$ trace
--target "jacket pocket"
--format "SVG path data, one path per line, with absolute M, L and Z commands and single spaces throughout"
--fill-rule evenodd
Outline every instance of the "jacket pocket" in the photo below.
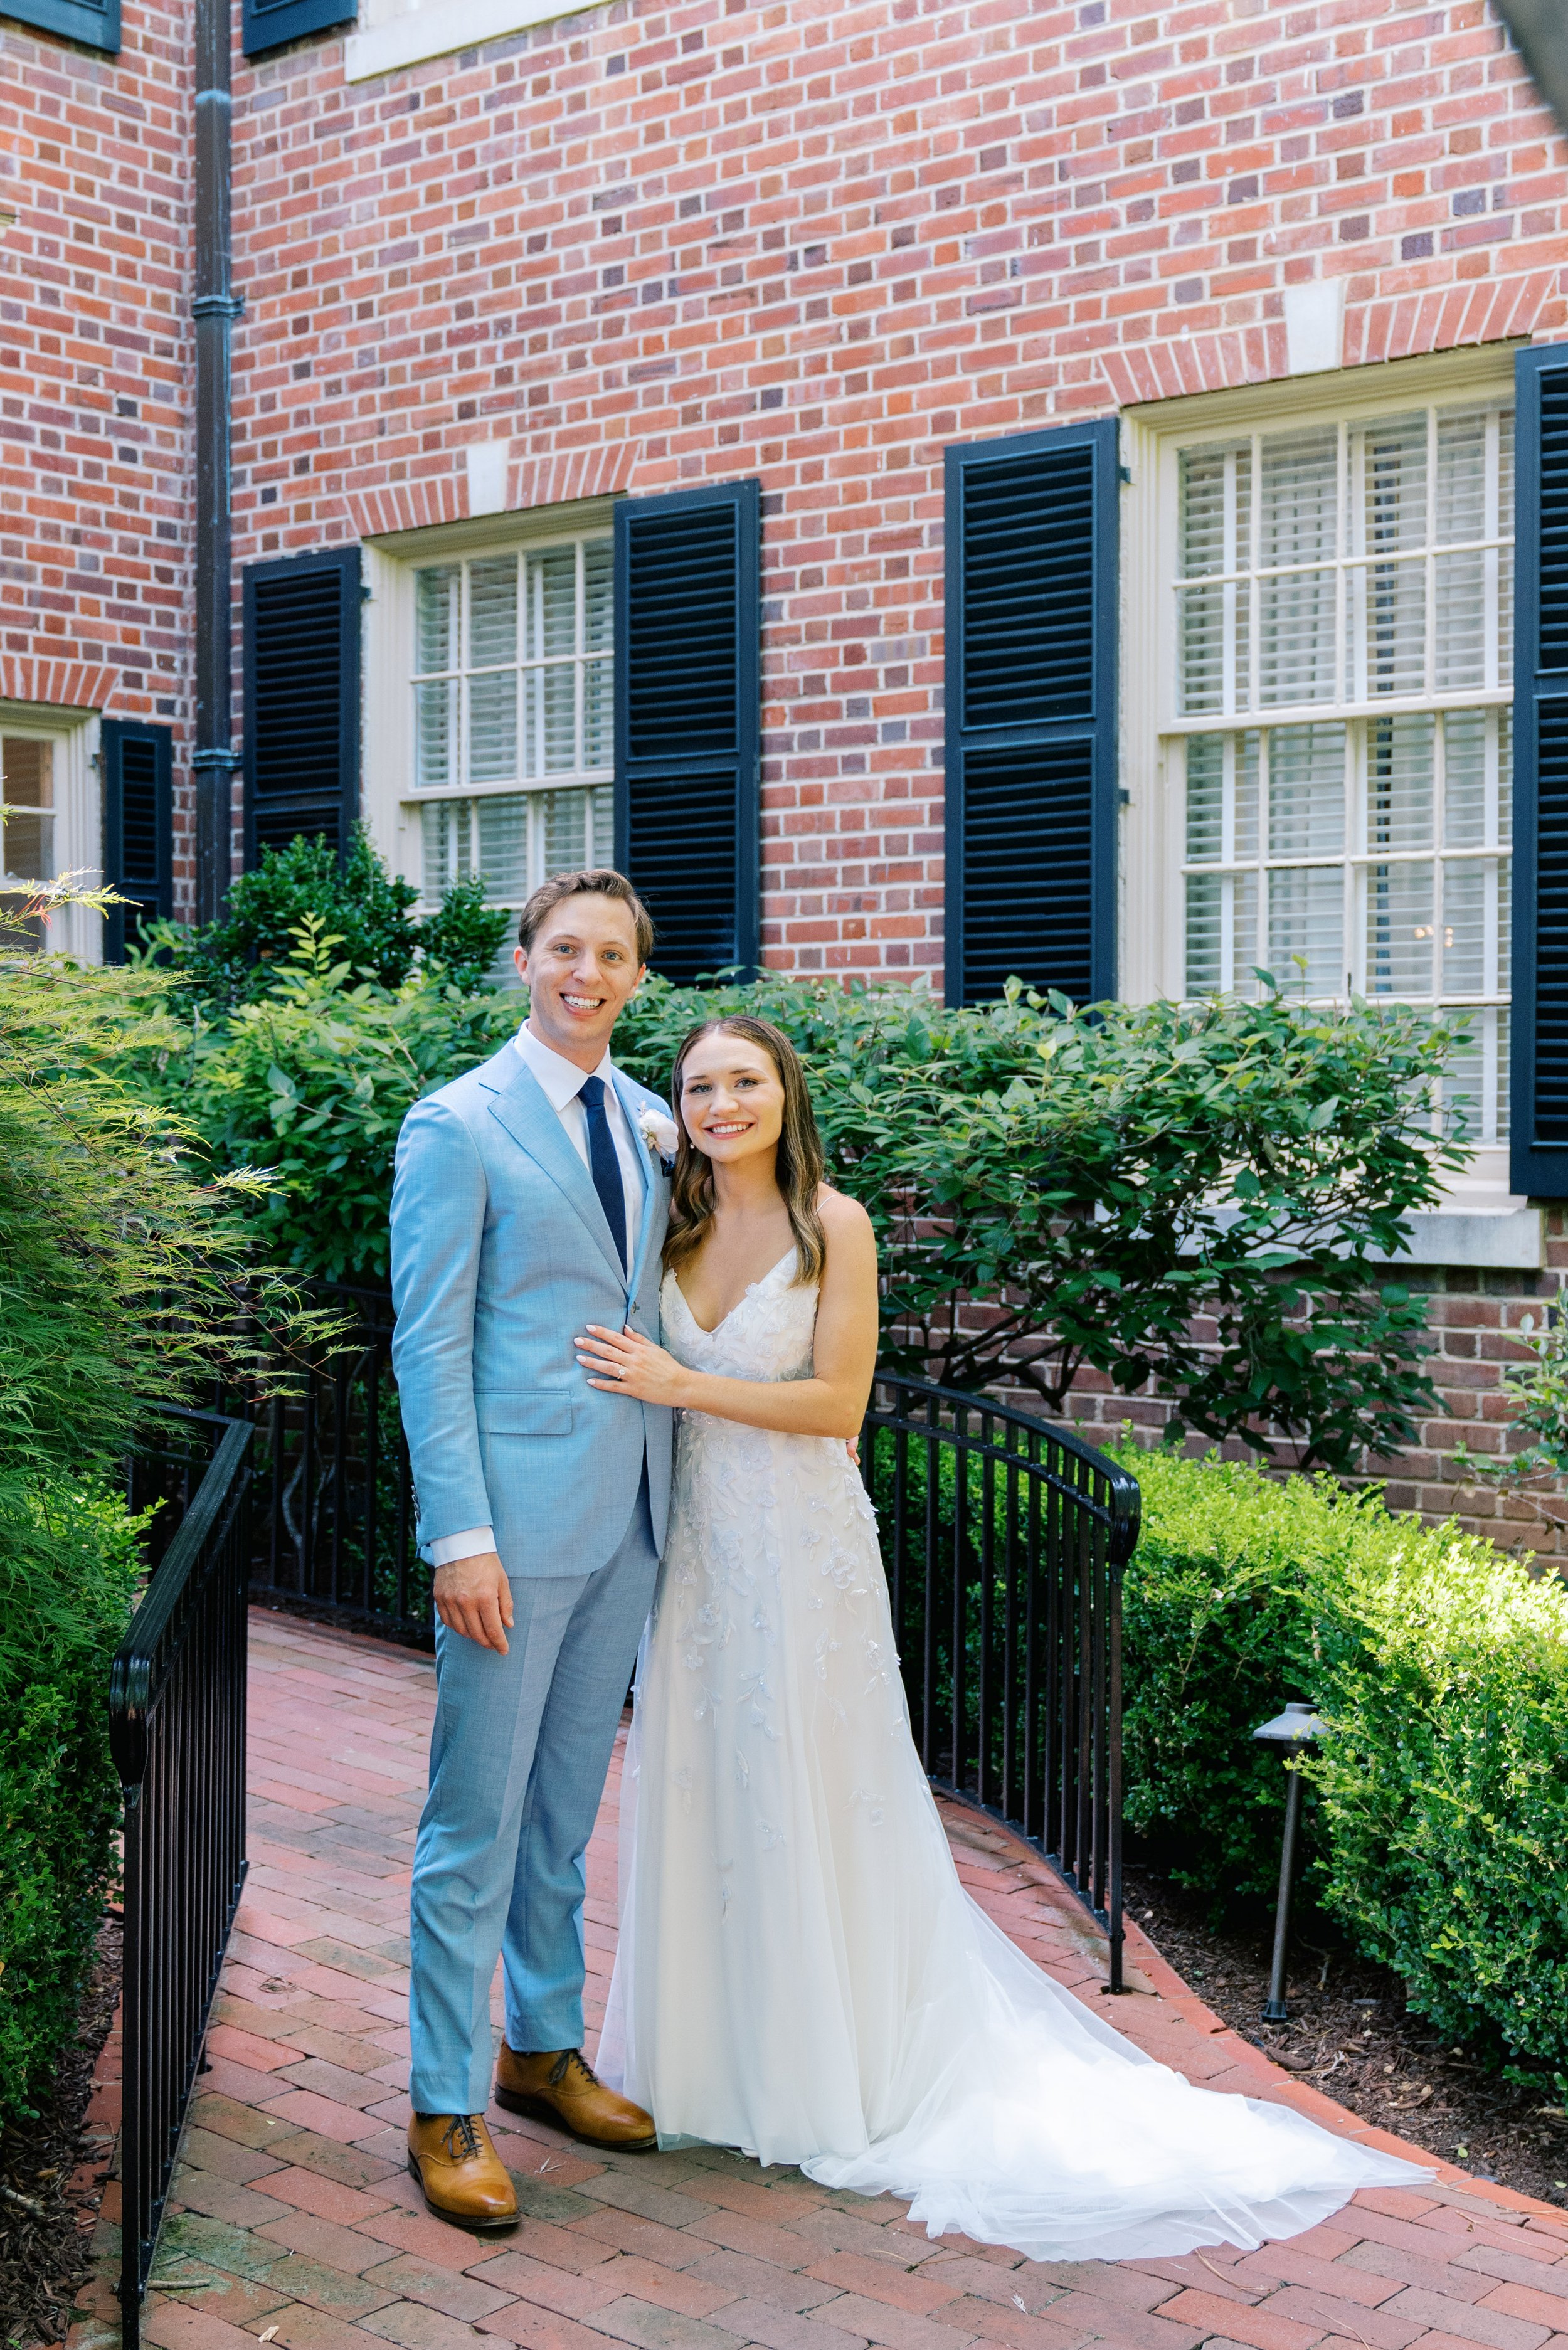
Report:
M 558 1436 L 570 1435 L 574 1423 L 574 1408 L 568 1401 L 496 1391 L 476 1391 L 475 1398 L 477 1425 L 480 1433 Z

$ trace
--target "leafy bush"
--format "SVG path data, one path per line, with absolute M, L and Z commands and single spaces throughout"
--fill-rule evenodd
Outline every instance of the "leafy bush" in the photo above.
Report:
M 745 1006 L 778 1022 L 806 1057 L 834 1179 L 868 1207 L 883 1253 L 885 1360 L 973 1388 L 1007 1378 L 1058 1409 L 1085 1365 L 1132 1392 L 1152 1382 L 1177 1407 L 1173 1430 L 1290 1440 L 1308 1461 L 1350 1469 L 1366 1445 L 1387 1451 L 1413 1437 L 1416 1411 L 1428 1404 L 1424 1306 L 1377 1259 L 1402 1246 L 1405 1215 L 1433 1200 L 1453 1149 L 1433 1144 L 1428 1103 L 1449 1039 L 1421 1014 L 1306 1011 L 1272 993 L 1255 1004 L 1106 1006 L 1095 1020 L 1012 989 L 999 1004 L 950 1012 L 906 988 L 849 992 L 828 981 L 684 991 L 651 979 L 618 1029 L 617 1056 L 644 1083 L 665 1089 L 679 1036 L 700 1016 Z M 256 1212 L 267 1245 L 301 1270 L 340 1279 L 382 1277 L 396 1127 L 410 1102 L 494 1049 L 521 1016 L 516 996 L 471 997 L 424 968 L 394 989 L 356 976 L 323 916 L 296 924 L 293 959 L 213 1027 L 193 1021 L 188 1051 L 166 1076 L 221 1162 L 266 1167 L 278 1189 Z
M 764 981 L 753 988 L 681 992 L 652 981 L 618 1029 L 618 1054 L 646 1084 L 664 1089 L 678 1037 L 695 1018 L 743 1004 L 784 1026 L 807 1060 L 834 1179 L 863 1201 L 877 1225 L 884 1275 L 884 1360 L 968 1388 L 1008 1378 L 1058 1409 L 1085 1364 L 1130 1392 L 1151 1381 L 1175 1404 L 1174 1438 L 1191 1428 L 1266 1447 L 1266 1430 L 1293 1440 L 1305 1461 L 1348 1471 L 1363 1453 L 1415 1440 L 1417 1409 L 1427 1403 L 1425 1306 L 1378 1260 L 1405 1245 L 1405 1216 L 1433 1201 L 1459 1148 L 1433 1143 L 1430 1104 L 1452 1037 L 1425 1014 L 1363 1006 L 1334 1014 L 1302 1007 L 1272 990 L 1256 1003 L 1100 1006 L 1092 1017 L 1010 985 L 1003 1002 L 972 1010 L 945 1010 L 910 991 L 845 992 L 835 983 Z
M 1167 1844 L 1178 1879 L 1224 1899 L 1272 1899 L 1277 1877 L 1285 1776 L 1277 1755 L 1252 1743 L 1250 1731 L 1292 1696 L 1314 1700 L 1331 1727 L 1320 1755 L 1305 1763 L 1308 1883 L 1360 1949 L 1404 1976 L 1411 2007 L 1524 2077 L 1568 2073 L 1568 1592 L 1477 1538 L 1390 1513 L 1375 1494 L 1348 1495 L 1325 1477 L 1271 1481 L 1253 1468 L 1139 1451 L 1120 1449 L 1144 1487 L 1145 1531 L 1125 1585 L 1126 1816 L 1134 1831 Z
M 267 992 L 237 1006 L 220 1027 L 193 1029 L 185 1055 L 168 1075 L 180 1080 L 177 1097 L 220 1164 L 265 1167 L 272 1186 L 252 1207 L 253 1228 L 265 1253 L 304 1273 L 334 1281 L 384 1281 L 389 1269 L 388 1222 L 394 1146 L 402 1118 L 412 1102 L 493 1052 L 517 1024 L 518 998 L 465 994 L 430 970 L 414 974 L 394 991 L 355 977 L 318 916 L 299 926 L 292 961 L 273 972 Z
M 294 1301 L 254 1266 L 251 1232 L 234 1207 L 265 1189 L 238 1165 L 208 1182 L 190 1123 L 153 1091 L 154 1077 L 187 1036 L 163 1008 L 168 983 L 156 974 L 85 970 L 56 958 L 0 956 L 0 1476 L 27 1471 L 73 1478 L 119 1457 L 149 1405 L 179 1398 L 215 1373 L 253 1368 L 234 1335 L 241 1306 L 286 1336 Z
M 109 1662 L 127 1624 L 137 1577 L 139 1525 L 113 1495 L 90 1485 L 15 1478 L 0 1481 L 0 1703 L 8 1729 L 0 1748 L 0 2130 L 26 2118 L 74 2030 L 77 2002 L 90 1960 L 104 1894 L 115 1877 L 120 1790 L 108 1749 L 105 1696 Z
M 283 848 L 264 850 L 258 866 L 234 881 L 222 920 L 192 932 L 165 922 L 155 927 L 150 951 L 174 970 L 182 992 L 212 1012 L 254 1001 L 272 986 L 275 967 L 288 962 L 300 924 L 314 918 L 340 948 L 340 959 L 352 977 L 394 991 L 406 983 L 420 959 L 465 993 L 482 989 L 513 917 L 487 906 L 481 877 L 450 885 L 435 915 L 418 921 L 410 914 L 420 894 L 413 885 L 389 873 L 363 827 L 357 827 L 341 869 L 335 850 L 319 838 L 298 837 Z

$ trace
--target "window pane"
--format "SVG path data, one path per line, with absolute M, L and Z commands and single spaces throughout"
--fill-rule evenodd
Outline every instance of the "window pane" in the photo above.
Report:
M 458 780 L 456 759 L 459 683 L 454 680 L 449 682 L 422 683 L 415 687 L 416 718 L 416 778 L 420 787 L 435 788 L 451 785 Z
M 528 659 L 572 655 L 576 650 L 576 548 L 571 545 L 530 555 L 525 558 L 527 611 L 524 652 Z
M 1498 838 L 1502 843 L 1511 842 L 1511 710 L 1503 707 L 1492 713 L 1491 722 L 1496 730 L 1497 741 L 1499 806 Z
M 1189 737 L 1186 747 L 1186 789 L 1187 857 L 1189 861 L 1213 861 L 1223 855 L 1225 738 L 1218 735 Z
M 1272 730 L 1270 734 L 1269 847 L 1272 856 L 1317 856 L 1341 853 L 1345 847 L 1345 728 L 1342 725 L 1318 724 Z
M 3 817 L 3 837 L 0 840 L 5 873 L 12 880 L 45 880 L 54 878 L 53 844 L 54 817 L 49 813 L 7 810 Z
M 1496 569 L 1496 557 L 1477 550 L 1438 556 L 1436 562 L 1435 685 L 1438 691 L 1456 691 L 1486 685 L 1489 638 L 1495 641 L 1495 621 L 1488 628 L 1487 573 Z
M 1443 719 L 1444 759 L 1444 837 L 1449 847 L 1469 847 L 1485 845 L 1491 837 L 1490 811 L 1494 781 L 1489 790 L 1489 713 L 1482 710 L 1447 712 Z
M 1367 847 L 1408 850 L 1431 847 L 1433 839 L 1433 783 L 1435 722 L 1429 714 L 1418 714 L 1376 720 L 1367 728 Z
M 1419 559 L 1354 568 L 1348 573 L 1347 588 L 1353 694 L 1357 699 L 1386 694 L 1414 695 L 1424 691 L 1426 682 L 1426 563 Z
M 613 664 L 608 659 L 585 662 L 583 672 L 584 712 L 583 722 L 582 766 L 588 770 L 613 764 Z
M 1366 887 L 1367 923 L 1366 991 L 1369 995 L 1409 999 L 1430 997 L 1434 993 L 1433 867 L 1428 861 L 1405 865 L 1376 865 L 1368 870 Z
M 1261 563 L 1266 568 L 1332 559 L 1336 552 L 1338 432 L 1333 426 L 1265 439 L 1262 445 L 1262 529 Z
M 469 878 L 472 869 L 471 849 L 472 802 L 426 804 L 422 809 L 423 893 L 428 901 L 435 899 L 453 882 Z
M 544 860 L 545 876 L 577 869 L 587 862 L 587 828 L 589 795 L 582 790 L 551 792 L 541 795 L 544 825 Z
M 514 556 L 472 562 L 470 567 L 470 665 L 478 668 L 514 663 L 516 657 L 517 618 L 517 564 Z
M 1361 437 L 1364 547 L 1368 554 L 1420 548 L 1426 542 L 1427 513 L 1428 421 L 1424 412 L 1365 428 Z
M 1331 702 L 1338 698 L 1334 638 L 1335 633 L 1336 575 L 1333 568 L 1264 578 L 1260 587 L 1259 648 L 1260 706 Z
M 613 624 L 613 543 L 607 539 L 589 542 L 584 546 L 585 597 L 584 650 L 587 652 L 607 651 L 612 644 Z
M 419 674 L 450 671 L 457 666 L 462 567 L 455 564 L 421 568 L 416 574 L 416 668 Z
M 532 776 L 570 771 L 576 765 L 575 716 L 576 670 L 574 664 L 563 663 L 529 671 L 525 676 L 526 774 Z
M 529 884 L 528 835 L 529 802 L 524 795 L 508 795 L 483 798 L 476 802 L 480 869 L 483 876 L 488 899 L 518 901 L 527 895 Z
M 516 673 L 513 671 L 473 676 L 469 682 L 469 779 L 474 782 L 508 780 L 517 775 L 516 709 Z
M 1233 612 L 1237 598 L 1235 588 L 1211 587 L 1181 591 L 1178 603 L 1180 649 L 1180 708 L 1185 714 L 1220 713 L 1226 706 L 1227 657 L 1227 612 Z M 1233 698 L 1244 705 L 1245 696 L 1238 685 Z
M 52 744 L 44 741 L 12 736 L 5 738 L 0 753 L 0 802 L 9 807 L 47 808 L 53 806 L 52 775 Z
M 1488 982 L 1487 931 L 1489 911 L 1495 906 L 1497 870 L 1495 861 L 1449 862 L 1444 872 L 1442 986 L 1447 994 L 1475 995 L 1497 992 Z
M 1343 877 L 1340 868 L 1276 869 L 1269 876 L 1268 966 L 1282 987 L 1311 998 L 1332 997 L 1343 993 L 1346 972 L 1343 934 Z
M 1187 887 L 1186 993 L 1190 996 L 1230 992 L 1251 997 L 1259 990 L 1253 969 L 1259 959 L 1256 935 L 1257 877 L 1251 872 L 1233 876 L 1189 875 Z
M 1242 568 L 1249 563 L 1251 446 L 1245 442 L 1181 452 L 1179 478 L 1179 576 L 1189 578 Z
M 1466 1097 L 1462 1111 L 1466 1140 L 1472 1146 L 1506 1142 L 1509 1135 L 1508 1094 L 1509 1013 L 1504 1009 L 1473 1009 L 1463 1014 L 1469 1038 L 1450 1056 L 1443 1085 L 1445 1124 L 1451 1132 L 1457 1124 L 1460 1097 Z
M 615 860 L 614 817 L 614 793 L 612 785 L 600 785 L 591 793 L 592 832 L 593 836 L 589 857 L 594 865 L 613 864 Z
M 1488 419 L 1485 411 L 1439 414 L 1437 427 L 1438 458 L 1436 508 L 1436 538 L 1439 545 L 1472 541 L 1495 534 L 1488 532 L 1486 491 Z

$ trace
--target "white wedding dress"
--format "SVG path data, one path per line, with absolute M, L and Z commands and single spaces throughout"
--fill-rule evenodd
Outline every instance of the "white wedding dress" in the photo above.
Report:
M 1020 1952 L 963 1891 L 909 1732 L 872 1510 L 842 1441 L 776 1434 L 690 1412 L 680 1420 L 670 1527 L 655 1609 L 645 1635 L 622 1787 L 620 1935 L 599 2069 L 653 2113 L 663 2146 L 698 2140 L 739 2147 L 765 2163 L 794 2164 L 827 2186 L 910 2199 L 912 2218 L 1041 2259 L 1156 2256 L 1223 2241 L 1245 2248 L 1320 2222 L 1362 2185 L 1416 2183 L 1430 2174 L 1330 2134 L 1282 2106 L 1199 2090 L 1142 2054 Z M 774 1380 L 810 1376 L 817 1291 L 794 1284 L 792 1253 L 710 1334 L 698 1326 L 672 1276 L 662 1289 L 665 1345 L 686 1366 L 723 1376 Z

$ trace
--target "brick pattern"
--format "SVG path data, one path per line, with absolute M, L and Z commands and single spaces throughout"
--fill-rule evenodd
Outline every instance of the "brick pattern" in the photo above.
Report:
M 432 1667 L 404 1651 L 258 1613 L 252 1617 L 251 1866 L 161 2239 L 142 2336 L 161 2350 L 471 2350 L 487 2336 L 529 2350 L 979 2350 L 1191 2349 L 1207 2343 L 1272 2350 L 1568 2350 L 1568 2217 L 1444 2166 L 1428 2190 L 1365 2192 L 1321 2228 L 1250 2255 L 1220 2248 L 1173 2261 L 1040 2264 L 953 2235 L 931 2241 L 890 2198 L 866 2200 L 711 2147 L 622 2159 L 589 2152 L 545 2126 L 490 2113 L 525 2216 L 514 2235 L 479 2240 L 431 2217 L 405 2166 L 407 1887 L 433 1700 Z M 1133 1926 L 1129 1991 L 1113 2018 L 1144 2050 L 1209 2086 L 1280 2099 L 1338 2131 L 1410 2154 L 1272 2064 L 1197 2000 Z M 1079 1997 L 1097 2002 L 1106 1981 L 1103 1937 L 1034 1853 L 977 1814 L 945 1805 L 950 1837 L 965 1883 L 1007 1933 Z M 588 1856 L 587 1932 L 590 2022 L 600 2021 L 615 1938 L 614 1776 Z M 68 2350 L 109 2350 L 118 2339 L 109 2279 L 114 2235 L 105 2222 L 101 2271 L 82 2296 Z
M 345 83 L 340 41 L 303 44 L 236 79 L 237 273 L 249 306 L 237 335 L 236 546 L 240 559 L 341 540 L 403 498 L 461 513 L 467 444 L 506 441 L 512 497 L 530 504 L 573 494 L 571 467 L 607 465 L 614 486 L 643 492 L 757 473 L 764 490 L 764 920 L 767 958 L 781 968 L 914 973 L 940 966 L 941 448 L 1107 411 L 1118 403 L 1283 374 L 1283 291 L 1318 275 L 1346 279 L 1346 356 L 1356 361 L 1563 327 L 1563 145 L 1483 0 L 1355 0 L 1326 12 L 1199 0 L 1153 13 L 1139 0 L 898 0 L 777 9 L 743 0 L 624 1 L 358 86 Z
M 0 203 L 16 209 L 16 224 L 0 232 L 0 695 L 171 724 L 176 729 L 178 817 L 182 839 L 191 817 L 184 754 L 190 717 L 191 344 L 189 328 L 192 86 L 188 13 L 160 0 L 125 0 L 122 52 L 109 58 L 0 21 Z M 178 880 L 186 887 L 191 867 L 182 851 Z

